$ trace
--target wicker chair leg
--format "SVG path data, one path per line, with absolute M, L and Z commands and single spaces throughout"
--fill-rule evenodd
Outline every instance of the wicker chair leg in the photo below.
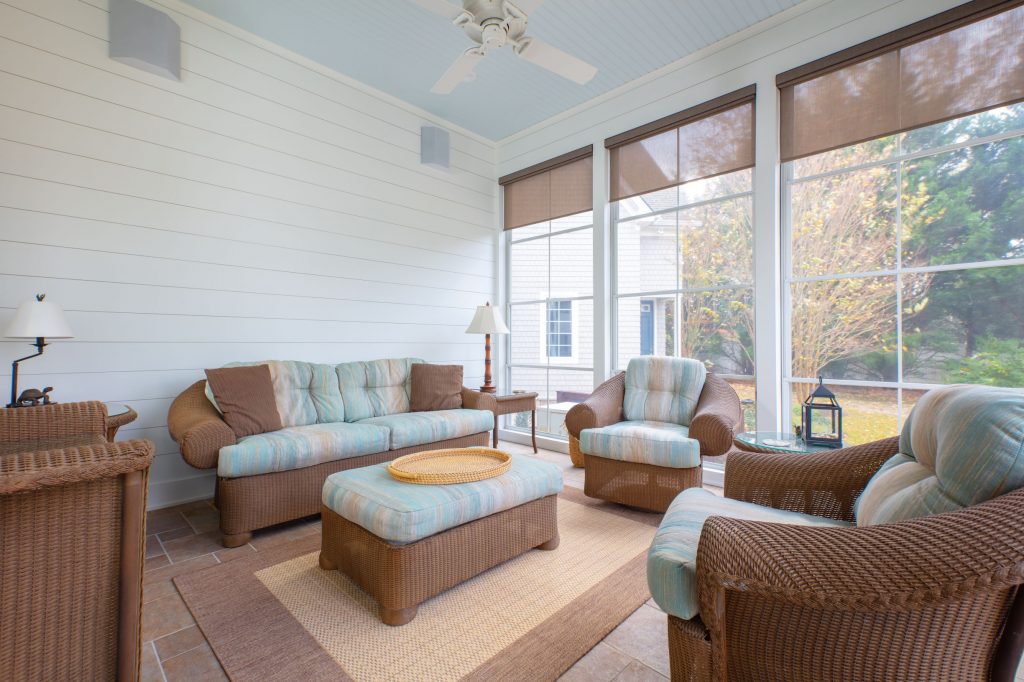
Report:
M 392 609 L 381 607 L 380 612 L 380 616 L 383 623 L 390 626 L 402 626 L 412 621 L 415 617 L 418 610 L 418 606 L 412 606 L 412 607 Z
M 671 682 L 710 682 L 712 676 L 711 645 L 708 633 L 699 616 L 687 621 L 670 615 L 667 620 Z
M 556 536 L 545 542 L 537 546 L 537 549 L 546 551 L 550 551 L 555 549 L 559 546 L 560 542 L 560 538 L 557 534 Z
M 222 534 L 222 543 L 224 547 L 229 548 L 239 547 L 248 543 L 252 538 L 252 532 L 242 532 L 244 533 L 230 534 Z

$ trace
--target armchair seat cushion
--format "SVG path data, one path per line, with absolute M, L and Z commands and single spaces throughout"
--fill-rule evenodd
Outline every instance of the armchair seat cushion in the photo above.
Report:
M 700 466 L 701 462 L 699 441 L 689 437 L 689 428 L 673 423 L 654 421 L 622 421 L 605 427 L 583 430 L 580 435 L 580 448 L 583 453 L 608 459 L 673 468 L 690 468 Z
M 688 621 L 699 613 L 699 606 L 695 582 L 697 552 L 701 531 L 706 520 L 713 516 L 798 525 L 848 527 L 849 523 L 805 514 L 775 509 L 751 503 L 721 497 L 701 488 L 690 488 L 681 492 L 670 505 L 654 537 L 647 559 L 647 574 L 649 589 L 655 601 L 666 613 Z
M 390 431 L 389 449 L 397 449 L 489 431 L 494 428 L 494 414 L 488 410 L 465 409 L 452 409 L 426 412 L 411 412 L 375 417 L 362 420 L 357 424 L 384 427 Z
M 244 437 L 235 444 L 221 448 L 218 461 L 218 475 L 223 478 L 235 478 L 284 471 L 312 466 L 325 462 L 388 451 L 390 431 L 384 426 L 339 422 L 290 427 L 274 432 Z

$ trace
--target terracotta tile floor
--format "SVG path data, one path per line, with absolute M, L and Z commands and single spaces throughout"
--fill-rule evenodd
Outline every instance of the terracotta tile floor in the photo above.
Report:
M 248 555 L 295 538 L 319 533 L 319 520 L 315 517 L 257 533 L 251 543 L 239 548 L 225 549 L 218 542 L 218 513 L 209 500 L 149 512 L 143 615 L 143 680 L 173 682 L 186 679 L 191 682 L 227 679 L 172 581 L 175 576 Z M 562 680 L 612 681 L 667 680 L 669 669 L 665 614 L 649 601 L 612 632 L 564 675 Z M 565 484 L 583 488 L 583 470 L 572 468 L 568 455 L 542 450 L 537 456 L 563 467 Z M 528 446 L 503 442 L 500 447 L 514 453 L 533 454 Z

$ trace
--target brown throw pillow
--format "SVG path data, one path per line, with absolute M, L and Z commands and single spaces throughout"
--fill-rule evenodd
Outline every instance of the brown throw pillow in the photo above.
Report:
M 209 385 L 226 423 L 230 426 L 237 438 L 279 430 L 283 428 L 277 409 L 269 366 L 264 365 L 244 366 L 205 370 Z
M 462 408 L 463 365 L 441 365 L 417 363 L 411 366 L 411 386 L 410 411 L 429 411 Z

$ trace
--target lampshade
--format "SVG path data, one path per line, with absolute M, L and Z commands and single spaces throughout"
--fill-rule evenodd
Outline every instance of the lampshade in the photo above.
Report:
M 477 307 L 472 321 L 466 331 L 469 334 L 508 334 L 509 330 L 496 307 L 493 307 L 488 304 Z
M 61 339 L 74 338 L 67 323 L 63 309 L 59 304 L 43 300 L 46 295 L 39 295 L 36 299 L 24 303 L 19 306 L 13 318 L 5 330 L 5 337 L 15 339 L 34 339 L 38 337 L 44 337 L 54 339 Z

